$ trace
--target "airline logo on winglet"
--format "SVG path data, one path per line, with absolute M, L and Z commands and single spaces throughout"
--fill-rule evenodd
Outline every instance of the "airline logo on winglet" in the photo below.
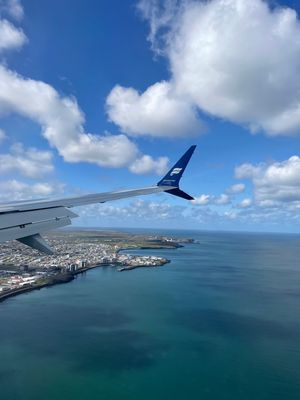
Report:
M 172 176 L 180 173 L 182 169 L 183 168 L 174 168 L 170 174 L 170 176 Z

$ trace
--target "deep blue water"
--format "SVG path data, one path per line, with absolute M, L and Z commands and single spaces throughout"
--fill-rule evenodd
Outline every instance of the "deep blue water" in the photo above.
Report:
M 4 400 L 105 399 L 218 399 L 255 400 L 300 399 L 300 236 L 234 233 L 174 232 L 182 236 L 190 236 L 200 241 L 176 250 L 134 251 L 139 254 L 156 254 L 169 258 L 172 262 L 160 268 L 150 269 L 143 268 L 121 273 L 112 267 L 94 269 L 65 285 L 60 285 L 18 296 L 0 304 L 0 398 Z

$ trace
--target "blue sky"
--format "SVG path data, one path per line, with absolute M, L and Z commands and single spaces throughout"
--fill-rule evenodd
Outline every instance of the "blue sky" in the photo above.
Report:
M 0 0 L 0 179 L 1 201 L 35 197 L 60 196 L 150 185 L 158 181 L 163 174 L 191 144 L 197 144 L 197 149 L 182 181 L 182 188 L 196 197 L 192 203 L 163 194 L 80 208 L 78 226 L 148 227 L 300 232 L 300 226 L 300 79 L 300 26 L 296 1 L 266 2 L 261 0 L 161 1 L 150 0 L 130 1 L 38 1 Z

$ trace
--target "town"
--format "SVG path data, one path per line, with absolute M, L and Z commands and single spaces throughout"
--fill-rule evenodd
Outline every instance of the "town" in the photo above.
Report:
M 34 250 L 17 242 L 8 242 L 1 245 L 0 256 L 0 299 L 10 295 L 36 288 L 70 281 L 79 273 L 98 266 L 116 266 L 119 272 L 141 267 L 156 267 L 169 263 L 168 259 L 158 256 L 145 256 L 125 254 L 121 249 L 155 248 L 176 248 L 181 246 L 176 239 L 168 237 L 160 237 L 132 235 L 122 233 L 92 232 L 78 231 L 76 232 L 55 232 L 45 237 L 55 251 L 55 255 L 49 256 Z M 191 241 L 182 238 L 181 242 Z

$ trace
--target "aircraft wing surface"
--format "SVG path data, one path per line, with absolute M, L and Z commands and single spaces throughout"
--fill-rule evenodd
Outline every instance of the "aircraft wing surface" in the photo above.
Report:
M 190 200 L 194 198 L 179 189 L 179 181 L 194 151 L 196 146 L 191 146 L 189 149 L 157 185 L 143 188 L 91 194 L 87 195 L 54 199 L 44 199 L 19 201 L 0 204 L 0 243 L 6 241 L 15 239 L 42 252 L 53 255 L 53 251 L 40 234 L 44 232 L 71 224 L 71 219 L 79 216 L 71 211 L 70 208 L 85 205 L 104 202 L 137 196 L 150 194 L 164 192 Z

